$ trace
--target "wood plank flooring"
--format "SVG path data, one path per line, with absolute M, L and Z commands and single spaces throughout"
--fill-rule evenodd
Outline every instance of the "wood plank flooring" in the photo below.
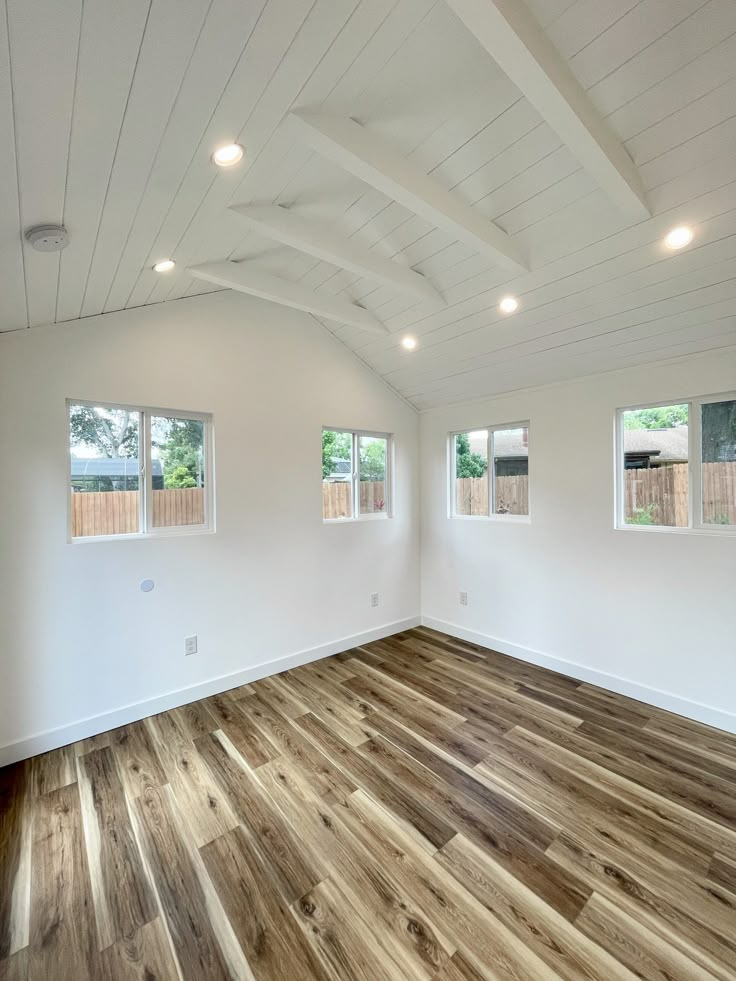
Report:
M 481 979 L 736 979 L 736 737 L 425 628 L 417 628 L 0 770 L 0 981 L 473 981 Z

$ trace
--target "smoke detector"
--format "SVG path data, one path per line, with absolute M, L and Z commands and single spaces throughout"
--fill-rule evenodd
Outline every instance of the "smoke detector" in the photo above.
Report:
M 69 240 L 67 231 L 63 226 L 53 225 L 40 225 L 32 228 L 27 231 L 25 236 L 27 240 L 34 249 L 41 252 L 57 252 L 63 250 L 67 245 Z

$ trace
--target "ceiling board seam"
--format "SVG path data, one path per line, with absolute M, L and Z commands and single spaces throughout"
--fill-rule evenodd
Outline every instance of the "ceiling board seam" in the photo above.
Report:
M 461 405 L 471 405 L 502 400 L 513 396 L 530 394 L 555 389 L 560 387 L 587 383 L 592 378 L 631 371 L 635 367 L 655 367 L 687 359 L 704 358 L 713 355 L 713 350 L 698 352 L 645 362 L 640 365 L 619 367 L 594 371 L 567 379 L 519 388 L 497 393 L 459 400 L 425 408 L 418 408 L 417 412 L 421 415 L 444 410 Z M 736 352 L 736 343 L 729 343 L 718 349 L 733 348 Z
M 6 1 L 3 5 L 5 19 L 8 56 L 8 68 L 11 102 L 11 111 L 13 123 L 13 132 L 12 136 L 14 149 L 15 171 L 15 178 L 21 239 L 24 234 L 24 224 L 19 175 L 20 170 L 17 134 L 18 128 L 16 97 L 13 72 L 13 61 L 11 43 L 9 15 Z M 25 250 L 21 240 L 21 261 L 23 273 L 23 283 L 26 312 L 26 328 L 30 328 L 30 320 L 25 255 Z
M 182 72 L 180 81 L 170 107 L 168 114 L 147 172 L 133 216 L 130 220 L 128 230 L 115 264 L 115 271 L 110 279 L 110 283 L 102 305 L 104 311 L 115 283 L 115 278 L 126 249 L 145 196 L 146 191 L 158 159 L 184 84 L 213 5 L 214 0 L 210 0 L 200 25 L 185 67 Z M 125 121 L 125 114 L 124 112 L 121 133 Z M 136 75 L 134 70 L 133 79 Z
M 62 204 L 62 219 L 61 224 L 65 227 L 68 219 L 67 212 L 67 199 L 69 184 L 69 166 L 76 113 L 78 88 L 79 84 L 79 70 L 85 9 L 84 0 L 81 1 L 80 8 L 80 17 L 75 69 L 75 77 L 72 101 L 72 108 L 66 152 L 64 190 Z M 57 273 L 56 293 L 54 303 L 54 323 L 57 320 L 63 256 L 60 256 Z
M 110 168 L 107 178 L 105 192 L 97 223 L 97 227 L 81 301 L 79 316 L 81 317 L 89 286 L 90 278 L 97 249 L 104 214 L 108 200 L 112 178 L 120 146 L 125 119 L 129 106 L 132 92 L 151 13 L 153 0 L 149 0 L 148 8 L 139 44 L 123 111 L 120 125 Z

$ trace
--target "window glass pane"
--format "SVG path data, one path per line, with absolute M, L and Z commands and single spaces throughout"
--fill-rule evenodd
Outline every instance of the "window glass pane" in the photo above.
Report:
M 71 528 L 73 538 L 139 533 L 139 414 L 130 410 L 73 405 L 69 407 L 70 433 Z
M 178 417 L 151 416 L 151 449 L 152 527 L 163 527 L 201 525 L 205 523 L 205 489 L 207 477 L 205 470 L 205 437 L 203 421 Z
M 387 514 L 387 439 L 381 437 L 359 436 L 359 484 L 360 498 L 359 505 L 361 514 Z
M 350 433 L 327 430 L 322 431 L 322 481 L 323 519 L 338 519 L 351 518 L 353 514 L 352 489 L 352 437 Z
M 679 404 L 651 408 L 630 410 L 623 412 L 624 484 L 624 514 L 626 523 L 632 524 L 680 527 L 688 527 L 688 404 Z
M 528 446 L 528 426 L 513 429 L 499 430 L 493 432 L 493 442 L 495 485 L 494 509 L 496 514 L 529 515 L 528 498 L 529 467 Z
M 731 400 L 701 405 L 702 433 L 702 481 L 703 523 L 718 525 L 736 525 L 736 400 Z
M 488 515 L 488 430 L 459 433 L 454 436 L 453 450 L 455 461 L 455 515 Z

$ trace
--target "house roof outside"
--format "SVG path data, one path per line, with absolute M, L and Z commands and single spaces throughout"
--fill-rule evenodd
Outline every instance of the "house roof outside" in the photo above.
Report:
M 637 429 L 624 431 L 624 445 L 625 453 L 630 454 L 656 456 L 658 462 L 677 463 L 688 461 L 688 429 L 686 425 L 665 429 Z
M 333 466 L 333 474 L 350 474 L 352 470 L 350 461 L 334 457 L 332 457 L 331 462 Z
M 71 476 L 77 478 L 105 476 L 112 477 L 137 476 L 139 472 L 139 462 L 137 458 L 128 457 L 114 458 L 93 457 L 89 458 L 82 458 L 71 456 Z M 154 458 L 151 462 L 151 472 L 153 476 L 161 476 L 163 472 L 160 460 Z
M 647 455 L 655 457 L 659 463 L 683 463 L 688 461 L 688 427 L 684 425 L 665 429 L 637 429 L 624 431 L 624 449 L 626 454 Z M 528 446 L 523 443 L 522 430 L 500 430 L 495 433 L 495 449 L 497 458 L 510 459 L 528 456 Z M 486 439 L 484 435 L 470 434 L 469 441 L 470 450 L 485 455 L 486 449 Z

